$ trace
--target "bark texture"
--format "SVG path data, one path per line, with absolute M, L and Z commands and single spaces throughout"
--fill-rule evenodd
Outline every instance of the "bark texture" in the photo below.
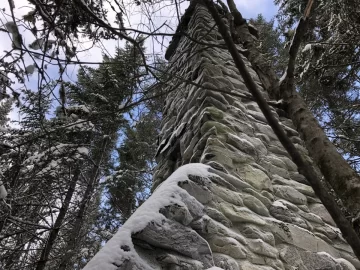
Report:
M 358 234 L 360 234 L 359 226 L 360 204 L 360 180 L 359 176 L 349 165 L 337 151 L 334 145 L 329 140 L 309 109 L 307 107 L 303 99 L 294 91 L 285 92 L 283 95 L 286 101 L 286 110 L 293 121 L 294 124 L 301 135 L 311 156 L 322 172 L 326 180 L 330 184 L 342 201 L 347 210 L 353 217 L 354 226 L 357 230 Z
M 359 236 L 360 234 L 360 177 L 350 166 L 338 152 L 326 135 L 300 95 L 296 92 L 294 82 L 294 71 L 296 55 L 301 40 L 294 41 L 296 46 L 292 46 L 289 53 L 291 61 L 282 81 L 280 86 L 279 81 L 275 73 L 264 60 L 262 56 L 256 48 L 253 41 L 255 37 L 250 34 L 248 26 L 244 21 L 237 23 L 239 20 L 235 18 L 241 16 L 234 5 L 232 0 L 229 1 L 230 10 L 234 16 L 234 22 L 240 43 L 248 50 L 247 56 L 258 75 L 264 87 L 273 99 L 283 99 L 285 104 L 284 108 L 290 118 L 303 139 L 311 157 L 319 168 L 325 179 L 331 186 L 342 201 L 347 210 L 351 215 L 350 221 L 353 222 L 354 228 Z
M 222 20 L 220 15 L 215 6 L 211 0 L 204 0 L 205 3 L 217 24 L 220 32 L 227 46 L 237 68 L 244 80 L 246 86 L 251 93 L 272 129 L 279 139 L 282 145 L 287 151 L 294 162 L 297 166 L 299 171 L 304 175 L 311 185 L 316 194 L 329 212 L 329 213 L 341 231 L 344 237 L 350 245 L 359 259 L 360 257 L 360 239 L 353 228 L 352 223 L 347 220 L 337 204 L 328 188 L 322 183 L 320 174 L 318 174 L 312 163 L 307 160 L 300 153 L 296 148 L 279 123 L 279 122 L 272 113 L 270 107 L 262 95 L 247 69 L 226 26 Z M 302 19 L 297 29 L 298 31 L 300 25 L 306 21 Z M 234 8 L 233 5 L 229 5 L 231 10 Z M 294 67 L 289 60 L 289 66 Z M 229 0 L 229 4 L 233 1 Z M 289 76 L 287 80 L 291 80 Z M 289 49 L 291 51 L 293 47 Z

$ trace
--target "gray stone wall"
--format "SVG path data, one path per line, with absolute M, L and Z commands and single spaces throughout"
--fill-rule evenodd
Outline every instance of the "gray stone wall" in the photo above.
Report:
M 334 222 L 303 176 L 298 173 L 296 166 L 289 157 L 246 88 L 242 79 L 234 65 L 230 55 L 224 47 L 224 43 L 205 7 L 192 4 L 185 15 L 180 29 L 188 33 L 174 42 L 168 55 L 173 79 L 166 90 L 170 92 L 166 100 L 159 147 L 157 155 L 158 166 L 154 179 L 154 194 L 134 214 L 119 231 L 92 260 L 85 269 L 161 269 L 178 270 L 182 269 L 267 270 L 296 270 L 330 269 L 339 270 L 360 269 L 360 264 L 341 235 Z M 282 124 L 292 140 L 305 155 L 303 144 L 292 124 L 279 109 L 274 109 L 274 114 Z M 258 85 L 262 89 L 259 79 L 244 55 L 244 60 Z M 193 43 L 193 39 L 201 40 L 201 44 Z M 239 45 L 239 51 L 245 53 Z

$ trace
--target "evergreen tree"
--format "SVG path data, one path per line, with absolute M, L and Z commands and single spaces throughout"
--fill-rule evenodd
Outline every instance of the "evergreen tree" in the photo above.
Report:
M 111 155 L 118 138 L 118 132 L 125 123 L 124 114 L 129 108 L 134 97 L 138 92 L 138 85 L 141 84 L 142 76 L 142 72 L 139 63 L 139 53 L 135 47 L 127 44 L 124 49 L 118 48 L 114 58 L 104 57 L 104 62 L 97 69 L 85 68 L 79 72 L 78 81 L 76 85 L 69 85 L 68 92 L 72 103 L 77 104 L 70 107 L 70 113 L 73 109 L 77 110 L 79 107 L 89 109 L 91 122 L 96 130 L 96 134 L 91 142 L 90 149 L 90 156 L 92 163 L 87 166 L 83 171 L 86 181 L 81 199 L 79 200 L 77 209 L 75 212 L 75 218 L 70 230 L 66 235 L 65 245 L 63 245 L 64 254 L 61 257 L 59 263 L 59 269 L 67 269 L 76 262 L 76 254 L 79 254 L 81 249 L 86 248 L 84 244 L 96 218 L 96 214 L 91 212 L 96 210 L 99 206 L 93 203 L 92 198 L 96 198 L 101 190 L 99 186 L 102 177 L 109 173 L 111 162 Z
M 297 88 L 319 120 L 329 136 L 354 169 L 359 170 L 359 148 L 358 144 L 359 138 L 359 94 L 359 52 L 357 48 L 359 43 L 358 6 L 354 1 L 347 2 L 329 1 L 315 1 L 315 12 L 310 19 L 308 30 L 305 36 L 301 54 L 297 61 Z M 288 1 L 276 0 L 275 3 L 279 5 L 280 9 L 277 16 L 279 23 L 279 29 L 285 33 L 292 33 L 296 22 L 303 12 L 307 1 L 297 0 Z
M 21 127 L 12 134 L 7 129 L 5 136 L 10 143 L 0 158 L 3 165 L 2 174 L 6 180 L 3 185 L 9 191 L 6 198 L 8 208 L 2 208 L 2 216 L 0 220 L 0 227 L 2 240 L 1 251 L 1 263 L 7 269 L 74 269 L 81 268 L 109 237 L 100 232 L 108 221 L 106 216 L 99 219 L 99 214 L 104 212 L 102 204 L 104 191 L 108 183 L 100 184 L 105 176 L 114 174 L 114 163 L 120 162 L 112 158 L 122 128 L 127 135 L 125 144 L 131 148 L 136 147 L 145 149 L 144 163 L 134 164 L 139 161 L 133 157 L 126 162 L 126 158 L 120 161 L 136 173 L 135 168 L 146 171 L 148 177 L 154 162 L 150 156 L 153 149 L 153 122 L 159 121 L 142 105 L 137 109 L 146 112 L 146 116 L 141 116 L 142 121 L 136 124 L 131 120 L 124 118 L 125 113 L 130 113 L 137 101 L 144 93 L 143 86 L 148 80 L 141 66 L 141 56 L 137 48 L 127 43 L 123 49 L 117 48 L 114 58 L 104 56 L 104 62 L 97 68 L 84 67 L 79 71 L 77 84 L 63 82 L 59 85 L 56 81 L 43 87 L 37 92 L 24 90 L 21 110 L 22 120 L 17 124 Z M 149 186 L 148 178 L 144 179 L 145 172 L 139 174 L 139 179 L 133 179 L 128 185 L 137 185 L 139 190 L 131 195 L 137 197 Z M 51 111 L 53 105 L 56 101 L 51 94 L 58 87 L 62 95 L 61 106 L 57 107 L 54 117 Z M 10 106 L 4 103 L 4 110 Z M 134 125 L 139 132 L 135 131 Z
M 11 36 L 13 48 L 3 56 L 0 76 L 1 98 L 8 98 L 10 92 L 20 108 L 22 116 L 18 129 L 5 128 L 0 130 L 4 143 L 0 145 L 1 178 L 0 183 L 1 212 L 0 223 L 0 238 L 1 266 L 7 269 L 80 269 L 101 246 L 150 194 L 151 178 L 155 162 L 152 155 L 155 151 L 154 138 L 158 132 L 160 117 L 161 98 L 155 98 L 159 92 L 148 86 L 155 80 L 150 74 L 165 81 L 167 76 L 158 76 L 147 63 L 143 47 L 144 37 L 132 38 L 125 32 L 121 5 L 110 6 L 116 13 L 118 27 L 113 27 L 108 21 L 108 14 L 101 1 L 30 1 L 31 10 L 22 20 L 31 30 L 36 40 L 29 45 L 25 44 L 16 19 L 13 14 L 13 1 L 9 1 L 12 19 L 0 28 Z M 355 169 L 359 168 L 359 93 L 358 7 L 353 0 L 346 4 L 333 1 L 317 1 L 316 6 L 317 13 L 309 19 L 310 25 L 296 70 L 296 89 L 306 100 L 342 154 L 347 157 Z M 280 24 L 279 29 L 273 30 L 274 20 L 268 22 L 261 16 L 251 22 L 259 29 L 260 39 L 240 34 L 243 29 L 253 29 L 240 17 L 230 21 L 239 33 L 237 43 L 252 44 L 264 55 L 265 66 L 261 66 L 258 55 L 248 57 L 258 75 L 263 71 L 271 83 L 270 73 L 279 76 L 287 65 L 287 57 L 283 46 L 291 40 L 294 34 L 294 26 L 303 13 L 307 1 L 299 0 L 286 1 L 274 0 L 282 7 L 278 17 Z M 96 43 L 100 40 L 124 38 L 126 42 L 124 49 L 117 48 L 114 58 L 104 54 L 102 63 L 97 68 L 81 67 L 76 83 L 66 83 L 63 79 L 66 64 L 73 62 L 77 54 L 80 34 Z M 20 94 L 11 87 L 14 82 L 10 77 L 22 84 L 36 70 L 40 73 L 37 92 L 21 87 Z M 45 74 L 47 58 L 58 62 L 59 78 L 48 82 Z M 25 53 L 34 58 L 34 64 L 22 67 Z M 0 113 L 8 113 L 12 100 L 0 104 Z M 301 118 L 299 125 L 313 123 L 311 113 L 307 119 Z M 0 115 L 0 125 L 4 125 L 7 117 Z M 271 95 L 271 89 L 263 80 L 263 85 Z M 321 148 L 324 154 L 331 146 Z M 281 30 L 287 40 L 281 40 Z M 54 103 L 60 103 L 54 113 Z M 252 54 L 251 48 L 246 48 L 248 54 Z
M 119 164 L 115 169 L 115 173 L 105 181 L 105 187 L 107 191 L 109 212 L 121 218 L 119 220 L 122 224 L 133 212 L 150 194 L 152 179 L 152 175 L 155 164 L 154 153 L 157 147 L 154 139 L 157 135 L 159 126 L 159 117 L 156 113 L 151 111 L 141 115 L 138 122 L 131 126 L 126 127 L 124 133 L 124 139 L 117 151 L 119 158 Z
M 40 99 L 40 93 L 29 92 L 28 96 L 24 100 L 29 106 L 23 106 L 22 111 L 24 118 L 19 124 L 21 128 L 15 130 L 14 134 L 9 134 L 10 144 L 10 151 L 0 156 L 2 162 L 9 165 L 3 172 L 3 179 L 10 191 L 7 196 L 8 208 L 4 208 L 4 213 L 1 218 L 1 226 L 2 244 L 0 248 L 2 251 L 1 262 L 6 269 L 23 269 L 32 268 L 38 259 L 39 252 L 47 243 L 48 235 L 59 229 L 54 219 L 65 218 L 66 210 L 62 207 L 71 200 L 64 192 L 74 185 L 74 181 L 76 168 L 86 156 L 86 151 L 83 143 L 92 131 L 92 127 L 85 126 L 75 134 L 67 125 L 72 123 L 56 118 L 47 121 L 43 116 L 48 110 L 50 102 L 49 98 Z M 41 95 L 47 93 L 42 91 Z
M 285 47 L 285 41 L 282 40 L 282 35 L 280 31 L 274 27 L 275 19 L 267 21 L 262 14 L 259 14 L 256 19 L 250 19 L 249 23 L 255 26 L 258 31 L 258 35 L 259 37 L 256 41 L 259 51 L 264 57 L 271 67 L 272 66 L 274 69 L 276 74 L 280 77 L 285 69 L 288 59 L 288 55 L 287 51 Z

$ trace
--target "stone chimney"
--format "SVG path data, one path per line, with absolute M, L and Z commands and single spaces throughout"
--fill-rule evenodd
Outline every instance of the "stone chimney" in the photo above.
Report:
M 171 78 L 164 90 L 169 92 L 165 102 L 160 140 L 157 156 L 158 164 L 154 179 L 154 191 L 152 196 L 136 211 L 117 233 L 86 266 L 85 270 L 136 270 L 158 269 L 179 270 L 222 269 L 227 270 L 345 270 L 360 269 L 360 264 L 328 213 L 305 178 L 301 175 L 274 133 L 247 89 L 227 50 L 211 16 L 204 6 L 193 1 L 185 13 L 166 55 L 169 62 L 169 74 Z M 257 75 L 246 58 L 246 51 L 238 45 L 250 72 L 265 96 L 273 106 L 273 112 L 285 129 L 288 135 L 302 153 L 308 155 L 303 143 L 291 122 L 277 106 L 276 102 L 271 102 L 263 88 Z

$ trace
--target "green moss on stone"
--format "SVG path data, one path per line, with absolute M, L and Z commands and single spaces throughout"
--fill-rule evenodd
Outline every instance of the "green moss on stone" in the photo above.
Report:
M 217 134 L 222 134 L 233 133 L 233 130 L 228 127 L 225 125 L 221 123 L 213 121 L 208 121 L 204 123 L 201 128 L 201 134 L 205 134 L 207 131 L 213 127 L 215 127 L 217 131 Z
M 214 118 L 212 119 L 219 120 L 220 120 L 224 118 L 225 117 L 225 113 L 217 108 L 212 106 L 213 107 L 208 107 L 207 106 L 206 111 L 210 113 L 210 115 Z

